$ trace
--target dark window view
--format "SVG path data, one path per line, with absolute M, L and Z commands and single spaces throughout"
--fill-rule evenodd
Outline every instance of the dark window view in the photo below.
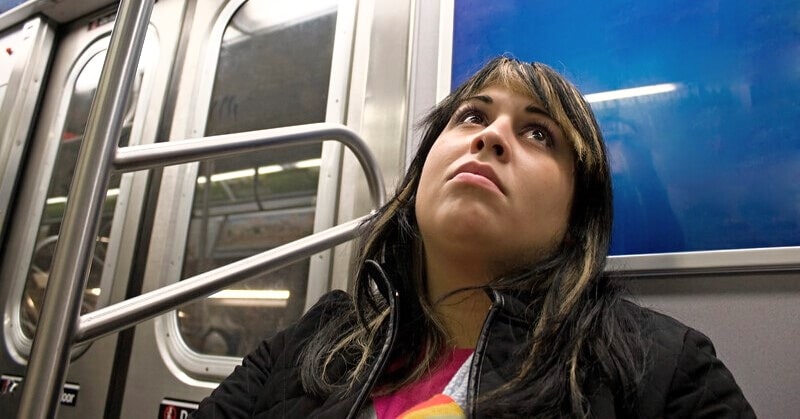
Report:
M 207 122 L 206 136 L 320 122 L 325 119 L 336 16 L 336 2 L 316 2 L 317 10 L 305 3 L 265 1 L 246 2 L 228 23 L 221 46 Z M 201 163 L 197 178 L 182 277 L 187 278 L 312 234 L 321 150 L 319 145 L 273 149 Z M 269 274 L 265 274 L 235 285 L 204 300 L 181 308 L 178 312 L 178 320 L 183 339 L 191 350 L 204 354 L 234 356 L 243 356 L 261 340 L 297 319 L 303 312 L 308 278 L 308 261 L 303 261 Z
M 48 191 L 46 205 L 37 232 L 36 242 L 20 309 L 21 327 L 26 336 L 33 338 L 38 320 L 44 291 L 48 281 L 55 249 L 66 205 L 68 192 L 77 163 L 78 153 L 84 134 L 91 104 L 95 94 L 106 53 L 104 49 L 87 60 L 76 79 L 75 84 L 69 94 L 69 104 L 60 138 L 60 143 Z M 117 196 L 119 192 L 121 176 L 115 173 L 111 178 L 101 218 L 99 231 L 87 286 L 84 292 L 81 313 L 89 312 L 97 308 L 99 298 L 105 290 L 101 289 L 101 279 Z M 143 73 L 141 66 L 130 96 L 119 142 L 120 147 L 129 144 L 134 111 Z

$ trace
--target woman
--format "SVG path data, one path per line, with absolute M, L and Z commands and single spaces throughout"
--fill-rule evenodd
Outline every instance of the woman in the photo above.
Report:
M 295 325 L 262 344 L 200 406 L 197 417 L 430 417 L 625 417 L 754 416 L 744 396 L 704 335 L 673 320 L 623 300 L 612 279 L 603 273 L 611 229 L 611 182 L 603 139 L 591 110 L 575 88 L 549 67 L 502 57 L 493 60 L 436 107 L 425 120 L 422 144 L 395 196 L 365 224 L 353 296 L 337 290 L 327 295 Z

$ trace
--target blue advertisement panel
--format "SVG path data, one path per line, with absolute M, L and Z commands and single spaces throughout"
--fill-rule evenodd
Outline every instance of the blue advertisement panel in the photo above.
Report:
M 25 0 L 0 0 L 0 13 L 3 13 L 14 8 L 15 7 L 25 2 Z
M 797 23 L 798 3 L 794 0 L 725 1 L 715 0 L 642 1 L 636 0 L 583 1 L 455 0 L 452 83 L 459 84 L 491 57 L 506 53 L 522 60 L 544 62 L 569 77 L 591 102 L 607 142 L 613 172 L 615 219 L 611 255 L 800 246 L 800 30 Z

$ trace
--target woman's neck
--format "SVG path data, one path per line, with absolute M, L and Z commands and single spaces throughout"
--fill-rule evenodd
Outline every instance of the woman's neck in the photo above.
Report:
M 484 266 L 473 261 L 453 261 L 440 257 L 426 257 L 427 290 L 429 299 L 446 329 L 451 345 L 462 348 L 472 348 L 476 345 L 483 323 L 491 305 L 491 301 L 483 288 L 471 289 L 450 294 L 455 291 L 466 288 L 477 287 L 482 287 L 488 283 L 490 276 Z
M 450 345 L 459 348 L 474 348 L 479 338 L 483 323 L 491 305 L 490 300 L 483 290 L 470 290 L 452 296 L 437 304 L 434 308 L 447 330 Z

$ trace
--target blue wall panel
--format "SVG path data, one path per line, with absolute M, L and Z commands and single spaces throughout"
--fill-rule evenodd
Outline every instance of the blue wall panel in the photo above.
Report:
M 790 246 L 800 246 L 800 11 L 796 1 L 774 0 L 745 1 L 703 0 L 649 1 L 624 0 L 571 2 L 506 0 L 455 0 L 452 81 L 456 86 L 492 56 L 507 53 L 524 60 L 544 62 L 565 74 L 585 94 L 671 83 L 675 88 L 671 92 L 592 103 L 608 144 L 614 176 L 615 220 L 612 255 Z

